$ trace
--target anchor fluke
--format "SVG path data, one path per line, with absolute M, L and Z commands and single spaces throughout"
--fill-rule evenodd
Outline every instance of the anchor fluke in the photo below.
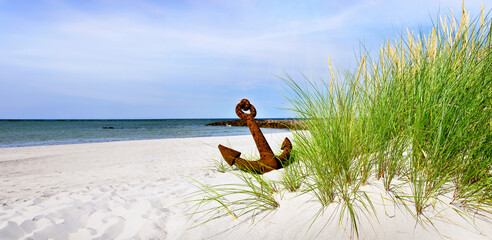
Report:
M 221 153 L 221 154 L 227 163 L 232 166 L 233 165 L 234 165 L 236 159 L 240 157 L 241 153 L 237 151 L 219 144 L 218 148 Z
M 286 161 L 290 158 L 290 154 L 292 149 L 292 144 L 288 138 L 286 137 L 283 142 L 282 147 L 281 145 L 281 150 L 283 150 L 282 154 L 277 157 L 277 158 L 283 166 L 285 161 Z
M 260 159 L 256 161 L 250 161 L 240 158 L 241 153 L 240 152 L 224 146 L 220 144 L 218 147 L 221 154 L 225 160 L 230 166 L 235 165 L 240 169 L 246 171 L 250 171 L 262 174 L 273 170 L 282 168 L 284 164 L 290 157 L 290 153 L 292 149 L 292 145 L 289 139 L 285 138 L 281 148 L 283 151 L 281 155 L 275 156 L 259 127 L 258 127 L 254 118 L 256 115 L 256 110 L 254 106 L 250 104 L 249 100 L 243 98 L 240 103 L 237 104 L 236 109 L 236 113 L 241 119 L 245 120 L 256 143 L 260 155 Z M 249 114 L 242 112 L 250 110 Z

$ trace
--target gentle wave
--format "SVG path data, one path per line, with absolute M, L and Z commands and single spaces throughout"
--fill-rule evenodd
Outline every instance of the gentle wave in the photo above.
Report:
M 0 148 L 29 146 L 50 145 L 71 144 L 101 142 L 156 139 L 202 137 L 221 136 L 244 135 L 250 134 L 249 129 L 244 127 L 204 126 L 208 123 L 219 121 L 233 120 L 231 119 L 173 119 L 155 120 L 150 120 L 0 120 Z M 290 131 L 283 129 L 263 129 L 262 131 L 266 133 L 272 133 Z

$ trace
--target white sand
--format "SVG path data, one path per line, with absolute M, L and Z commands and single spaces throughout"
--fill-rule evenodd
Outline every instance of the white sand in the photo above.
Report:
M 246 217 L 235 220 L 230 216 L 208 223 L 200 227 L 187 230 L 190 226 L 187 215 L 190 204 L 184 196 L 196 190 L 192 178 L 206 184 L 237 183 L 238 179 L 231 173 L 222 173 L 211 170 L 212 161 L 220 158 L 217 144 L 225 144 L 244 153 L 257 151 L 251 136 L 152 140 L 68 145 L 9 148 L 0 149 L 0 239 L 241 239 L 346 239 L 347 235 L 338 224 L 338 214 L 332 214 L 338 204 L 331 205 L 310 228 L 312 220 L 320 206 L 310 194 L 299 196 L 285 191 L 277 196 L 280 208 L 262 213 L 252 220 Z M 374 199 L 377 216 L 361 217 L 360 239 L 490 239 L 492 235 L 492 224 L 477 217 L 470 219 L 459 215 L 446 204 L 435 207 L 441 212 L 429 211 L 426 215 L 433 220 L 427 229 L 416 223 L 407 210 L 387 200 L 382 204 L 382 197 L 389 197 L 376 185 L 363 187 Z M 290 133 L 266 135 L 273 149 L 278 149 L 284 137 Z M 275 179 L 283 170 L 266 173 L 265 177 Z

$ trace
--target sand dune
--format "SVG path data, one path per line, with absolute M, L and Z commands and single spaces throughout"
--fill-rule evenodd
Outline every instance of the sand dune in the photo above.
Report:
M 222 173 L 211 170 L 212 160 L 219 159 L 218 144 L 228 144 L 241 152 L 255 152 L 255 146 L 251 136 L 220 137 L 154 140 L 13 148 L 0 148 L 0 239 L 232 239 L 346 239 L 348 235 L 338 223 L 336 203 L 329 207 L 312 226 L 313 215 L 321 208 L 310 194 L 300 195 L 284 191 L 277 196 L 281 207 L 273 211 L 264 212 L 252 219 L 245 217 L 237 219 L 226 217 L 189 230 L 188 213 L 191 203 L 187 203 L 186 195 L 196 190 L 192 183 L 194 179 L 206 184 L 237 183 L 238 179 L 231 173 Z M 364 188 L 375 200 L 377 217 L 361 218 L 360 239 L 490 239 L 492 235 L 492 224 L 477 217 L 473 219 L 463 218 L 447 205 L 437 206 L 443 212 L 430 211 L 427 216 L 432 218 L 434 226 L 428 225 L 427 229 L 416 223 L 407 210 L 392 203 L 376 183 Z M 287 133 L 267 134 L 268 140 L 274 149 L 278 148 Z M 275 179 L 284 170 L 269 172 L 265 177 Z

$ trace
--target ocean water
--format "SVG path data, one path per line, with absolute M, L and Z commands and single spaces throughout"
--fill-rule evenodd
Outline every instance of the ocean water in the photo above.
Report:
M 221 136 L 244 135 L 250 134 L 249 128 L 245 127 L 209 126 L 205 126 L 205 124 L 218 121 L 232 120 L 234 119 L 165 119 L 163 120 L 0 120 L 0 148 L 30 146 L 68 144 L 100 142 L 153 139 L 180 138 Z M 290 131 L 285 129 L 262 129 L 262 133 L 273 133 Z

